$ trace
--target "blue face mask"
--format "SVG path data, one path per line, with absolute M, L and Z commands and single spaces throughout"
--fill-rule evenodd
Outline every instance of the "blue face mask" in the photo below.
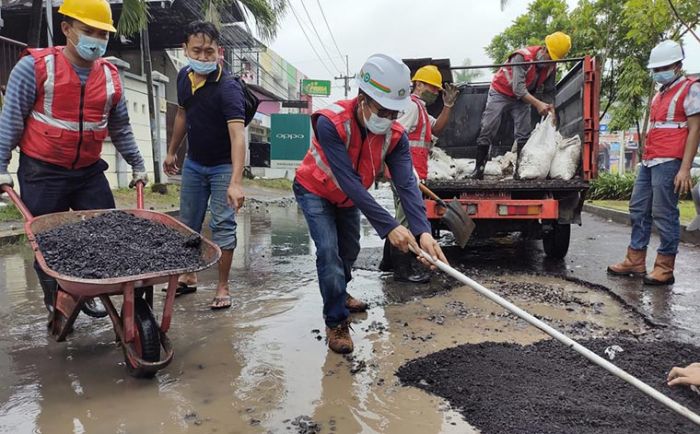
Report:
M 192 70 L 197 74 L 203 75 L 207 75 L 217 70 L 218 66 L 218 62 L 216 61 L 210 62 L 206 62 L 200 61 L 190 58 L 188 58 L 189 65 Z
M 74 44 L 78 55 L 84 60 L 92 62 L 102 57 L 105 54 L 107 47 L 109 41 L 80 34 L 79 35 L 79 39 L 77 44 Z
M 662 71 L 653 73 L 653 80 L 662 85 L 670 83 L 676 76 L 676 72 L 673 70 L 669 70 L 667 71 Z

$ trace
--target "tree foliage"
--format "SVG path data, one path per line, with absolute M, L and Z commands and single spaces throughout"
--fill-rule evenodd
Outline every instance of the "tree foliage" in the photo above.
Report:
M 462 83 L 469 83 L 477 81 L 480 78 L 482 78 L 482 72 L 477 69 L 467 69 L 463 70 L 458 70 L 454 74 L 454 78 L 455 82 Z M 467 58 L 463 60 L 462 66 L 471 66 L 472 64 L 471 59 Z
M 662 40 L 669 38 L 679 40 L 686 30 L 681 20 L 694 28 L 700 21 L 700 0 L 671 0 L 681 19 L 677 18 L 667 0 L 579 0 L 575 8 L 569 11 L 566 0 L 535 0 L 530 5 L 526 13 L 519 17 L 502 33 L 494 37 L 486 50 L 495 63 L 504 61 L 511 52 L 523 46 L 542 44 L 546 35 L 559 30 L 571 34 L 573 45 L 570 56 L 595 55 L 599 63 L 603 66 L 601 104 L 602 115 L 609 110 L 613 118 L 609 129 L 626 129 L 635 125 L 641 134 L 648 117 L 648 101 L 654 90 L 653 84 L 646 66 L 650 50 Z
M 280 21 L 286 10 L 286 0 L 205 0 L 203 4 L 202 17 L 220 25 L 220 11 L 237 1 L 250 15 L 255 20 L 258 33 L 263 40 L 270 40 L 274 38 L 280 25 Z M 134 35 L 145 28 L 150 18 L 148 3 L 144 0 L 124 0 L 121 16 L 117 27 L 119 34 L 126 36 Z

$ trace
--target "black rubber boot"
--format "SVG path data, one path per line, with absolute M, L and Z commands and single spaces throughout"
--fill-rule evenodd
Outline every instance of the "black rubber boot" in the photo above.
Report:
M 392 263 L 391 252 L 391 245 L 388 239 L 386 239 L 384 245 L 383 252 L 383 256 L 379 265 L 379 270 L 384 272 L 393 271 L 394 268 Z
M 414 254 L 410 253 L 403 253 L 392 246 L 391 256 L 394 267 L 394 280 L 399 282 L 418 283 L 422 284 L 429 283 L 431 277 L 428 270 L 421 266 Z
M 474 170 L 468 178 L 480 180 L 483 179 L 486 164 L 489 158 L 490 152 L 490 146 L 477 146 L 476 153 L 476 165 Z
M 96 318 L 105 318 L 108 314 L 102 303 L 99 299 L 95 298 L 90 298 L 85 301 L 82 307 L 82 312 L 91 317 Z
M 513 179 L 517 180 L 521 179 L 518 173 L 522 154 L 522 150 L 526 143 L 526 141 L 522 141 L 517 143 L 517 150 L 516 159 L 513 176 Z
M 58 282 L 54 279 L 46 274 L 39 266 L 35 260 L 34 267 L 37 274 L 39 283 L 43 291 L 44 295 L 44 302 L 47 309 L 49 313 L 53 313 L 57 290 L 58 290 Z

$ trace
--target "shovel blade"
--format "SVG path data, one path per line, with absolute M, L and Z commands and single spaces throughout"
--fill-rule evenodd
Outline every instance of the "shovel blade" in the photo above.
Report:
M 462 248 L 466 246 L 470 237 L 476 226 L 473 220 L 469 216 L 466 211 L 457 200 L 448 202 L 447 203 L 447 209 L 442 219 L 453 234 L 458 245 Z

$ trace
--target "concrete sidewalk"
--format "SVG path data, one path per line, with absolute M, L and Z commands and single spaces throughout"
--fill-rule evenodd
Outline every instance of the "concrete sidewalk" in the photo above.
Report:
M 245 186 L 244 189 L 246 195 L 248 208 L 253 210 L 261 204 L 279 203 L 284 207 L 295 201 L 291 191 L 267 188 L 255 186 Z M 0 222 L 0 247 L 11 244 L 23 241 L 25 237 L 24 223 L 21 219 L 16 221 Z M 156 208 L 151 210 L 161 212 L 173 216 L 179 216 L 179 206 L 175 208 L 160 209 Z M 133 208 L 133 204 L 123 204 L 117 203 L 117 209 L 128 209 Z M 246 206 L 244 206 L 243 213 L 246 209 Z M 148 202 L 145 207 L 148 209 Z
M 590 213 L 613 222 L 620 224 L 631 225 L 629 214 L 630 213 L 622 211 L 588 204 L 584 204 L 583 211 Z M 685 225 L 681 225 L 681 240 L 682 242 L 700 245 L 700 231 L 687 231 Z M 657 233 L 655 225 L 653 227 L 654 233 Z

